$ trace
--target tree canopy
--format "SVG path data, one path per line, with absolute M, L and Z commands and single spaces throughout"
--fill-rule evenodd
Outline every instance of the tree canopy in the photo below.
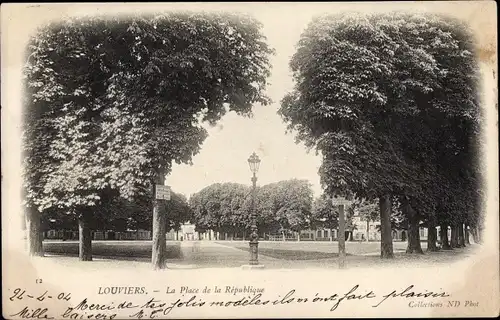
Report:
M 276 233 L 287 233 L 291 231 L 299 231 L 309 226 L 311 219 L 312 201 L 313 193 L 308 181 L 292 179 L 269 184 L 257 188 L 255 205 L 256 215 L 259 232 Z M 251 187 L 234 183 L 217 183 L 209 186 L 192 195 L 189 201 L 193 211 L 194 222 L 200 230 L 210 229 L 221 232 L 243 232 L 250 229 L 251 223 L 251 203 L 252 191 Z
M 151 16 L 76 18 L 46 26 L 33 36 L 28 48 L 25 75 L 26 90 L 24 136 L 26 197 L 28 206 L 36 206 L 40 212 L 54 206 L 72 209 L 82 206 L 95 206 L 106 188 L 117 190 L 122 197 L 131 199 L 134 195 L 149 192 L 152 180 L 160 167 L 169 173 L 172 162 L 189 163 L 200 147 L 207 134 L 200 121 L 216 122 L 229 110 L 250 116 L 253 103 L 267 104 L 270 100 L 263 94 L 269 70 L 268 55 L 272 53 L 260 31 L 261 25 L 251 17 L 227 14 L 171 13 Z
M 269 100 L 264 93 L 270 65 L 268 59 L 272 51 L 267 45 L 261 31 L 261 24 L 252 17 L 234 14 L 174 12 L 147 16 L 99 17 L 71 18 L 42 27 L 31 39 L 27 51 L 27 61 L 24 69 L 26 94 L 25 99 L 23 134 L 25 202 L 29 232 L 30 253 L 42 251 L 39 234 L 40 214 L 53 208 L 64 209 L 78 217 L 81 239 L 80 260 L 92 260 L 90 230 L 98 211 L 95 207 L 107 207 L 107 191 L 129 200 L 151 193 L 157 184 L 163 184 L 165 175 L 170 172 L 172 163 L 190 163 L 193 156 L 198 153 L 207 134 L 202 125 L 203 120 L 214 125 L 228 110 L 243 115 L 250 115 L 253 104 L 268 104 Z M 155 204 L 153 230 L 154 235 L 152 259 L 155 268 L 165 267 L 166 248 L 164 238 L 166 223 Z
M 362 15 L 326 15 L 313 20 L 302 35 L 290 64 L 296 84 L 294 90 L 282 100 L 280 114 L 296 134 L 297 140 L 302 141 L 322 154 L 323 160 L 320 170 L 321 180 L 328 194 L 341 195 L 352 193 L 357 197 L 369 200 L 376 198 L 393 199 L 394 197 L 416 209 L 418 218 L 448 215 L 461 222 L 468 203 L 476 203 L 477 178 L 480 174 L 477 168 L 478 135 L 481 122 L 478 94 L 478 69 L 474 51 L 474 38 L 464 22 L 430 14 L 391 13 Z M 436 214 L 436 205 L 440 206 L 440 212 Z

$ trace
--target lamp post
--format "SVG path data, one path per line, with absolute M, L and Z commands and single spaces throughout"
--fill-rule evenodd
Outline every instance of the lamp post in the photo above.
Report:
M 250 246 L 250 265 L 259 265 L 258 258 L 258 232 L 256 220 L 255 204 L 256 192 L 256 183 L 257 179 L 256 174 L 258 170 L 261 161 L 255 152 L 249 157 L 248 161 L 250 168 L 253 174 L 251 181 L 252 181 L 252 188 L 251 211 L 251 230 L 249 246 Z

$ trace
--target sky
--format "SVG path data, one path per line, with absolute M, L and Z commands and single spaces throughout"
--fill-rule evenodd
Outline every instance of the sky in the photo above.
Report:
M 295 144 L 295 133 L 287 132 L 287 126 L 277 113 L 280 101 L 286 93 L 293 89 L 293 80 L 288 64 L 295 51 L 295 46 L 300 37 L 302 30 L 306 27 L 310 17 L 305 16 L 292 24 L 277 20 L 275 16 L 262 14 L 256 16 L 263 24 L 263 32 L 267 39 L 268 44 L 275 49 L 276 53 L 271 58 L 272 68 L 267 93 L 274 103 L 267 106 L 255 105 L 253 110 L 254 116 L 250 118 L 239 116 L 232 112 L 223 117 L 215 127 L 205 126 L 208 131 L 209 135 L 203 144 L 200 152 L 193 157 L 193 164 L 174 165 L 171 173 L 166 179 L 166 184 L 171 186 L 173 191 L 182 193 L 188 196 L 213 183 L 224 182 L 233 182 L 251 185 L 251 173 L 247 160 L 252 152 L 256 152 L 261 160 L 257 184 L 261 185 L 294 178 L 308 180 L 316 196 L 320 196 L 321 190 L 318 172 L 322 157 L 316 155 L 315 150 L 308 151 L 303 144 Z

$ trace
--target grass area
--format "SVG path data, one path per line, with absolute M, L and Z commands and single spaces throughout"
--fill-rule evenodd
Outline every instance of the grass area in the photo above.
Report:
M 377 267 L 394 266 L 407 267 L 405 266 L 414 267 L 436 267 L 439 265 L 445 265 L 461 261 L 471 257 L 476 253 L 477 245 L 473 245 L 468 247 L 455 249 L 451 251 L 449 250 L 440 250 L 436 252 L 428 252 L 424 250 L 424 254 L 407 254 L 404 252 L 394 252 L 394 259 L 382 259 L 378 256 L 354 256 L 349 263 L 350 267 Z
M 466 248 L 456 249 L 452 251 L 443 250 L 436 252 L 426 252 L 426 245 L 421 245 L 425 254 L 405 254 L 407 242 L 393 242 L 395 259 L 380 259 L 380 242 L 346 242 L 346 250 L 347 260 L 351 266 L 366 267 L 366 266 L 403 265 L 428 265 L 446 263 L 452 263 L 467 258 L 473 254 L 477 246 L 473 245 Z M 259 256 L 263 258 L 268 257 L 280 260 L 273 262 L 286 268 L 292 265 L 299 267 L 315 266 L 316 267 L 327 268 L 336 267 L 336 263 L 331 263 L 338 258 L 338 242 L 282 242 L 264 241 L 259 243 Z M 247 243 L 236 241 L 220 241 L 219 244 L 241 250 L 246 253 L 250 251 Z M 272 264 L 268 262 L 267 265 Z
M 338 253 L 333 253 L 313 251 L 309 251 L 288 249 L 279 249 L 263 248 L 259 248 L 259 255 L 267 256 L 272 258 L 290 260 L 310 260 L 327 259 L 334 258 L 338 257 Z M 235 248 L 245 251 L 250 252 L 249 247 L 247 246 L 236 246 Z
M 278 250 L 297 251 L 312 252 L 332 254 L 338 254 L 338 242 L 334 241 L 326 241 L 316 242 L 310 241 L 290 242 L 268 241 L 259 241 L 259 252 L 262 250 Z M 380 242 L 346 242 L 346 254 L 358 255 L 371 254 L 380 252 Z M 236 248 L 248 248 L 248 242 L 238 241 L 218 241 L 219 244 Z M 401 252 L 406 250 L 406 242 L 393 242 L 394 252 Z M 334 257 L 337 255 L 330 255 L 330 257 Z M 426 246 L 421 246 L 425 250 Z M 320 254 L 316 254 L 317 256 L 321 256 Z
M 107 257 L 111 257 L 115 259 L 130 260 L 150 260 L 152 253 L 152 241 L 109 241 L 105 242 L 93 241 L 92 246 L 92 250 L 93 256 Z M 72 241 L 62 241 L 58 242 L 43 242 L 44 251 L 49 254 L 69 256 L 78 256 L 79 252 L 79 246 L 78 242 Z M 167 242 L 167 259 L 182 259 L 182 251 L 181 253 L 180 243 L 172 242 Z
M 248 241 L 187 241 L 181 242 L 167 241 L 167 259 L 173 264 L 180 266 L 192 268 L 237 268 L 247 263 L 250 257 Z M 318 268 L 325 269 L 338 268 L 338 242 L 286 242 L 261 241 L 259 245 L 259 261 L 270 269 L 297 269 Z M 347 266 L 366 268 L 391 266 L 412 267 L 416 266 L 429 267 L 457 262 L 473 255 L 478 246 L 474 245 L 450 251 L 443 251 L 421 254 L 405 254 L 406 243 L 394 243 L 394 259 L 380 259 L 380 243 L 372 242 L 368 243 L 350 242 L 346 243 L 347 261 Z M 114 260 L 118 263 L 149 263 L 151 258 L 152 241 L 93 241 L 92 245 L 94 257 Z M 65 256 L 71 259 L 78 256 L 78 241 L 44 241 L 43 245 L 46 253 L 57 259 L 61 256 Z

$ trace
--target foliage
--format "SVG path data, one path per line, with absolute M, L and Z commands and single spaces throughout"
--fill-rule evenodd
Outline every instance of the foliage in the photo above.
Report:
M 334 207 L 332 203 L 331 197 L 327 196 L 326 194 L 322 194 L 321 196 L 315 199 L 312 208 L 312 223 L 311 225 L 314 229 L 319 227 L 329 229 L 336 229 L 338 226 L 338 219 L 339 215 L 338 208 Z
M 127 220 L 127 228 L 134 230 L 142 229 L 145 230 L 151 230 L 152 222 L 152 208 L 153 198 L 150 193 L 149 193 L 140 197 L 136 197 L 133 201 L 122 199 L 122 205 L 125 209 L 120 216 Z M 160 200 L 159 210 L 161 214 L 166 216 L 167 230 L 178 230 L 183 223 L 190 222 L 193 218 L 193 214 L 186 197 L 182 194 L 171 191 L 171 200 Z
M 305 180 L 292 179 L 269 184 L 262 187 L 260 191 L 262 195 L 259 208 L 262 213 L 263 217 L 271 217 L 279 226 L 278 232 L 299 231 L 309 226 L 311 221 L 311 217 L 313 194 L 310 183 Z
M 274 233 L 281 232 L 298 231 L 307 227 L 311 219 L 312 191 L 307 181 L 293 179 L 270 184 L 257 188 L 255 202 L 257 224 L 260 232 L 269 232 Z M 189 201 L 193 211 L 194 221 L 200 231 L 210 229 L 221 232 L 240 232 L 251 229 L 251 212 L 252 188 L 243 185 L 234 183 L 217 183 L 209 186 L 192 195 Z
M 151 230 L 152 222 L 151 208 L 153 200 L 149 194 L 137 196 L 130 200 L 116 196 L 105 200 L 102 204 L 94 207 L 94 219 L 90 222 L 92 230 L 110 230 L 115 231 L 138 230 Z M 160 205 L 160 214 L 167 216 L 167 230 L 173 229 L 177 230 L 181 224 L 188 222 L 193 219 L 191 209 L 185 196 L 179 193 L 171 192 L 171 200 L 167 201 L 162 201 Z M 52 229 L 57 230 L 67 230 L 78 231 L 78 222 L 75 216 L 64 209 L 52 208 L 44 212 L 42 219 L 42 223 L 45 231 Z
M 341 195 L 351 192 L 358 198 L 369 200 L 389 194 L 398 203 L 398 197 L 409 197 L 422 219 L 435 215 L 443 216 L 436 207 L 453 220 L 463 220 L 463 213 L 468 212 L 466 203 L 475 203 L 477 180 L 480 175 L 476 165 L 478 160 L 473 158 L 474 148 L 479 142 L 478 132 L 481 122 L 477 93 L 478 71 L 472 35 L 463 22 L 429 14 L 376 14 L 363 16 L 328 15 L 315 19 L 301 36 L 297 50 L 290 63 L 296 84 L 295 89 L 282 100 L 280 113 L 291 129 L 295 130 L 297 139 L 316 149 L 323 157 L 320 175 L 328 193 Z
M 27 51 L 27 63 L 24 71 L 26 92 L 23 133 L 25 197 L 27 206 L 34 206 L 41 212 L 56 208 L 72 213 L 86 207 L 111 205 L 105 203 L 107 189 L 114 192 L 121 198 L 131 200 L 149 190 L 159 172 L 169 173 L 172 162 L 188 163 L 198 151 L 207 134 L 200 121 L 216 122 L 229 110 L 250 116 L 253 103 L 267 104 L 270 100 L 263 94 L 269 72 L 268 56 L 272 53 L 260 31 L 261 25 L 251 17 L 227 14 L 170 13 L 152 16 L 74 18 L 46 26 L 33 36 Z
M 249 206 L 246 204 L 250 196 L 251 189 L 244 185 L 233 183 L 216 183 L 204 188 L 190 197 L 189 202 L 192 209 L 194 222 L 199 230 L 206 230 L 210 229 L 219 232 L 224 231 L 226 232 L 244 229 L 250 225 Z
M 365 220 L 368 221 L 377 221 L 379 218 L 379 207 L 377 202 L 372 200 L 370 201 L 360 201 L 355 203 L 355 206 L 359 215 Z

